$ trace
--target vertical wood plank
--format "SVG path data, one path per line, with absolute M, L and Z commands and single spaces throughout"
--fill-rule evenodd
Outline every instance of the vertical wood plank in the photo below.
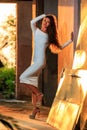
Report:
M 74 0 L 59 0 L 58 3 L 58 26 L 60 38 L 60 40 L 62 44 L 69 40 L 71 37 L 71 32 L 75 30 L 73 30 L 74 26 Z M 64 48 L 62 52 L 58 55 L 58 80 L 59 82 L 61 72 L 63 68 L 68 68 L 66 67 L 70 68 L 72 67 L 73 57 L 73 43 L 68 46 L 69 47 Z

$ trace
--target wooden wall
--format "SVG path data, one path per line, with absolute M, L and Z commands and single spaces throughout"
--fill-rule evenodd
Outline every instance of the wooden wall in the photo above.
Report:
M 60 36 L 60 40 L 62 44 L 69 40 L 71 38 L 71 34 L 72 30 L 74 33 L 74 0 L 58 0 L 58 27 Z M 61 74 L 62 69 L 65 68 L 72 68 L 73 58 L 73 54 L 74 50 L 73 45 L 74 45 L 73 43 L 71 44 L 65 48 L 64 49 L 58 56 L 58 81 L 59 81 Z

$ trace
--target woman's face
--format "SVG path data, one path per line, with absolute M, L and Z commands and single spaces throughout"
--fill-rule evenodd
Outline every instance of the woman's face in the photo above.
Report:
M 44 32 L 46 32 L 47 28 L 50 24 L 50 19 L 45 17 L 45 19 L 44 17 L 42 21 L 41 30 Z

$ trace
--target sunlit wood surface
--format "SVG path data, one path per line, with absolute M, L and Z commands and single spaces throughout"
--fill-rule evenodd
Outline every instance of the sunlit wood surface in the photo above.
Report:
M 81 70 L 75 69 L 77 70 L 70 69 L 66 69 L 64 73 L 62 79 L 61 77 L 60 83 L 58 87 L 58 89 L 50 112 L 47 120 L 47 123 L 50 124 L 55 127 L 59 129 L 57 130 L 72 130 L 74 129 L 76 125 L 82 109 L 83 104 L 86 94 L 87 89 L 86 89 L 85 85 L 86 87 L 87 77 L 87 70 Z
M 49 125 L 49 123 L 53 125 L 51 126 L 53 126 L 59 130 L 69 130 L 67 129 L 72 130 L 73 126 L 74 128 L 74 122 L 76 124 L 77 119 L 76 118 L 78 115 L 79 109 L 79 105 L 64 101 L 60 100 L 57 102 L 57 106 L 56 107 L 54 103 L 54 105 L 50 112 L 48 120 L 47 121 Z

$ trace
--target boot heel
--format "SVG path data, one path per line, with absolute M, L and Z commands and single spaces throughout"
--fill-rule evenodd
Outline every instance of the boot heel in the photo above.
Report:
M 40 115 L 40 110 L 37 106 L 33 111 L 31 115 L 28 117 L 31 119 L 35 119 L 36 115 Z

